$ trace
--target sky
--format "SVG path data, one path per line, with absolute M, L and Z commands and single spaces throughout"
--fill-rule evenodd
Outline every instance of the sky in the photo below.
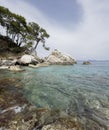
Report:
M 0 5 L 9 8 L 11 11 L 26 17 L 27 21 L 31 22 L 34 21 L 38 23 L 39 25 L 47 30 L 48 34 L 50 34 L 50 38 L 46 40 L 46 45 L 50 47 L 50 51 L 49 52 L 44 50 L 40 44 L 37 50 L 39 56 L 45 56 L 55 49 L 57 49 L 65 53 L 70 55 L 76 59 L 79 60 L 109 60 L 109 0 L 13 0 L 0 0 Z

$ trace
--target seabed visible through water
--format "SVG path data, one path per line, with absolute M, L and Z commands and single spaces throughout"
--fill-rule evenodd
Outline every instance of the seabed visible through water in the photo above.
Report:
M 18 73 L 10 72 L 6 70 L 0 70 L 0 79 L 4 79 L 8 81 L 8 79 L 17 79 L 17 82 L 14 82 L 13 86 L 17 86 L 17 89 L 13 88 L 13 93 L 17 91 L 22 91 L 23 96 L 27 99 L 27 101 L 34 105 L 39 109 L 44 108 L 54 110 L 58 110 L 64 112 L 68 115 L 73 118 L 77 118 L 84 130 L 108 130 L 109 128 L 109 62 L 95 62 L 91 65 L 86 66 L 79 64 L 72 66 L 52 66 L 33 69 L 31 68 L 26 68 L 25 67 L 26 71 Z M 19 89 L 22 88 L 21 90 Z

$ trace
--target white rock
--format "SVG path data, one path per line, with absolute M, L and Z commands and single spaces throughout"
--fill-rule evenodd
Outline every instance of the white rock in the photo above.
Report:
M 25 54 L 25 55 L 22 56 L 20 60 L 20 63 L 23 64 L 30 64 L 34 63 L 34 64 L 39 62 L 35 59 L 35 57 L 34 56 Z
M 21 62 L 26 64 L 27 63 L 31 63 L 32 59 L 34 59 L 34 57 L 30 55 L 23 55 L 20 60 Z
M 62 54 L 64 53 L 57 51 L 59 50 L 55 50 L 52 52 L 53 53 L 49 55 L 46 59 L 46 61 L 50 63 L 51 64 L 72 64 L 76 63 L 76 60 L 69 55 L 67 54 Z
M 42 67 L 46 67 L 49 66 L 49 63 L 40 63 L 36 65 L 29 64 L 29 67 L 36 68 Z
M 0 66 L 0 69 L 8 69 L 10 67 L 8 66 Z
M 10 65 L 9 70 L 14 71 L 23 71 L 23 69 L 19 68 L 21 67 L 17 65 L 15 66 L 11 66 Z

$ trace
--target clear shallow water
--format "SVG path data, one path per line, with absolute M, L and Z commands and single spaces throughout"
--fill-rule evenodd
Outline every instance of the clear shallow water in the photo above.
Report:
M 82 117 L 89 118 L 95 120 L 101 124 L 99 125 L 103 125 L 107 126 L 109 123 L 109 62 L 93 62 L 92 65 L 83 65 L 80 63 L 76 65 L 72 66 L 52 66 L 33 69 L 34 68 L 25 68 L 26 70 L 25 72 L 17 73 L 10 72 L 5 70 L 0 72 L 0 78 L 5 77 L 13 77 L 20 78 L 22 83 L 24 84 L 23 88 L 24 92 L 25 95 L 30 102 L 34 104 L 38 107 L 44 107 L 63 110 L 68 113 L 68 114 L 73 115 L 77 114 L 78 116 L 82 118 Z
M 78 64 L 80 65 L 68 66 L 52 66 L 43 68 L 33 69 L 29 68 L 27 72 L 26 71 L 24 76 L 25 86 L 25 92 L 29 100 L 37 105 L 37 106 L 42 107 L 50 107 L 62 109 L 67 109 L 67 106 L 68 108 L 70 102 L 74 99 L 77 99 L 77 97 L 81 96 L 84 98 L 88 98 L 91 100 L 93 100 L 97 98 L 100 99 L 107 101 L 108 101 L 109 91 L 109 63 L 93 63 L 93 65 L 83 66 L 85 65 Z

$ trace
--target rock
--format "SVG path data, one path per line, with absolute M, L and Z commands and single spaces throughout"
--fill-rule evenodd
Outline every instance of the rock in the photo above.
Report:
M 14 60 L 15 58 L 10 56 L 9 58 L 8 56 L 8 60 Z
M 19 64 L 24 65 L 32 64 L 37 65 L 35 64 L 39 63 L 35 58 L 34 56 L 25 54 L 25 55 L 22 56 L 19 61 L 17 61 Z
M 25 70 L 21 69 L 22 68 L 18 65 L 14 66 L 10 66 L 9 69 L 9 70 L 19 72 L 19 71 L 23 71 Z
M 51 54 L 46 58 L 46 62 L 49 62 L 51 64 L 58 64 L 67 65 L 71 65 L 76 63 L 76 60 L 74 59 L 70 56 L 62 53 L 55 49 L 52 53 L 53 54 Z
M 15 64 L 17 60 L 16 59 L 14 60 L 1 60 L 0 62 L 0 66 L 8 66 L 15 65 Z
M 29 67 L 36 68 L 42 67 L 46 67 L 49 66 L 49 63 L 40 63 L 36 65 L 29 64 Z
M 83 64 L 84 65 L 90 65 L 92 63 L 88 61 L 84 61 Z
M 8 69 L 10 67 L 6 66 L 0 66 L 0 69 Z
M 55 125 L 50 125 L 52 124 L 48 125 L 47 125 L 42 128 L 42 130 L 70 130 L 72 129 L 68 129 L 63 126 L 59 125 L 61 124 Z
M 37 67 L 45 67 L 49 66 L 49 63 L 45 62 L 46 63 L 41 63 L 37 64 Z
M 54 122 L 43 126 L 42 130 L 82 130 L 81 124 L 77 121 L 73 119 L 67 118 L 68 117 L 64 118 L 59 118 Z
M 44 59 L 37 56 L 34 56 L 34 58 L 39 62 L 37 63 L 42 63 L 46 61 Z M 32 56 L 33 56 L 33 55 L 32 54 Z

